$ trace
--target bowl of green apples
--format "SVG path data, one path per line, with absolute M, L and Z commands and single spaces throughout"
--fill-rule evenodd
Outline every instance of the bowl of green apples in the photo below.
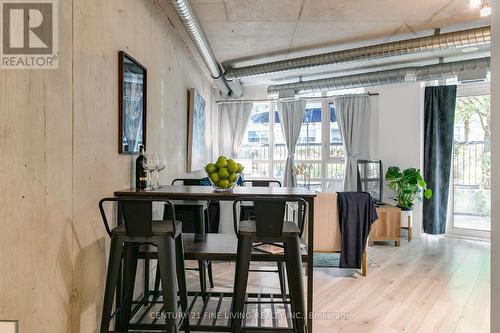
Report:
M 207 164 L 205 168 L 206 173 L 208 177 L 216 192 L 222 192 L 231 191 L 236 184 L 244 168 L 240 163 L 238 163 L 232 159 L 228 159 L 224 156 L 219 156 L 216 162 Z

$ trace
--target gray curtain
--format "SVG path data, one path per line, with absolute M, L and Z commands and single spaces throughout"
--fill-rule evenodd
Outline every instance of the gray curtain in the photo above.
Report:
M 344 169 L 343 191 L 357 191 L 357 159 L 369 159 L 370 104 L 368 94 L 352 95 L 339 97 L 335 99 L 335 111 L 338 124 L 344 147 L 346 157 Z
M 219 135 L 218 139 L 219 145 L 219 153 L 228 157 L 236 158 L 240 146 L 245 133 L 253 106 L 253 102 L 236 102 L 234 103 L 225 103 L 219 105 Z
M 294 156 L 296 144 L 298 139 L 305 112 L 306 101 L 302 99 L 291 101 L 279 101 L 278 106 L 278 112 L 281 126 L 287 150 L 287 155 L 284 173 L 283 186 L 288 187 L 293 187 L 297 185 L 296 177 L 293 171 L 294 165 Z
M 423 205 L 423 220 L 424 232 L 430 234 L 445 234 L 447 215 L 449 186 L 453 145 L 454 129 L 454 122 L 456 99 L 456 86 L 437 86 L 435 87 L 426 87 L 425 92 L 424 127 L 424 179 L 426 180 L 428 188 L 433 189 L 433 197 L 429 200 L 424 200 Z

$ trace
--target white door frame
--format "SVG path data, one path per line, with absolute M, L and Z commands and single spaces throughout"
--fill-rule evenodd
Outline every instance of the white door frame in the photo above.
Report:
M 458 236 L 475 238 L 490 239 L 490 231 L 459 228 L 454 227 L 454 216 L 453 212 L 454 208 L 453 171 L 453 167 L 451 167 L 448 206 L 448 215 L 445 234 L 448 236 Z M 480 83 L 475 83 L 458 85 L 457 90 L 457 97 L 462 97 L 484 95 L 490 95 L 490 82 L 482 82 Z

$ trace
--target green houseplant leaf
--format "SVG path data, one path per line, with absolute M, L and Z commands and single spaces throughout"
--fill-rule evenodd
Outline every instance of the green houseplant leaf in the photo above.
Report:
M 398 203 L 398 207 L 405 210 L 409 210 L 413 209 L 415 199 L 422 193 L 424 198 L 429 199 L 432 197 L 432 190 L 428 188 L 426 183 L 421 174 L 419 169 L 413 168 L 409 168 L 402 171 L 396 166 L 390 166 L 387 171 L 385 177 L 388 183 L 388 187 L 396 192 L 396 200 Z
M 403 175 L 402 174 L 400 171 L 399 167 L 393 166 L 391 167 L 389 167 L 385 176 L 388 181 L 395 180 L 402 178 Z

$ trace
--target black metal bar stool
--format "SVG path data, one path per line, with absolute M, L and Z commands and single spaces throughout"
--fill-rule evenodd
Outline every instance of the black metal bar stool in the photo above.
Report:
M 249 272 L 262 272 L 277 273 L 278 275 L 281 293 L 286 295 L 285 267 L 284 262 L 277 262 L 277 270 L 250 269 Z M 249 220 L 255 218 L 255 209 L 252 202 L 242 202 L 240 206 L 240 220 Z M 251 184 L 252 187 L 270 187 L 274 186 L 281 187 L 282 185 L 280 181 L 276 180 L 252 179 L 254 180 L 246 180 L 242 182 L 242 185 Z
M 162 285 L 163 303 L 163 310 L 165 314 L 165 324 L 166 332 L 178 332 L 180 326 L 184 326 L 184 331 L 189 332 L 188 303 L 186 285 L 182 237 L 181 232 L 182 224 L 174 219 L 167 221 L 153 221 L 152 214 L 152 208 L 153 202 L 161 202 L 171 207 L 172 211 L 176 211 L 173 204 L 170 200 L 146 198 L 104 198 L 99 203 L 99 207 L 106 230 L 111 238 L 111 244 L 102 313 L 100 333 L 109 332 L 110 321 L 115 314 L 120 313 L 120 320 L 114 325 L 119 327 L 119 331 L 127 331 L 132 311 L 132 302 L 137 264 L 139 256 L 140 247 L 144 245 L 152 245 L 157 247 L 158 265 Z M 118 226 L 111 230 L 104 210 L 104 202 L 114 202 L 118 204 L 119 215 L 124 220 Z M 123 279 L 123 294 L 116 297 L 121 299 L 121 306 L 113 312 L 112 310 L 115 292 L 119 278 L 120 268 L 122 257 L 124 262 Z M 180 302 L 184 315 L 178 313 L 178 293 L 177 288 L 179 288 Z
M 193 232 L 201 236 L 208 232 L 213 232 L 216 230 L 211 230 L 210 225 L 209 202 L 205 201 L 189 200 L 175 200 L 174 202 L 176 209 L 176 219 L 183 222 L 183 232 L 186 233 Z M 187 270 L 195 270 L 199 271 L 200 289 L 203 299 L 205 299 L 206 293 L 206 285 L 207 273 L 211 289 L 214 288 L 213 272 L 211 261 L 204 261 L 200 260 L 198 263 L 198 268 L 187 268 Z M 202 180 L 200 179 L 183 178 L 173 179 L 171 185 L 180 184 L 187 186 L 202 186 Z M 169 214 L 168 209 L 166 209 L 164 214 Z M 164 219 L 170 216 L 166 215 Z
M 273 187 L 271 186 L 281 187 L 282 185 L 280 181 L 276 180 L 252 179 L 254 180 L 245 180 L 242 182 L 242 186 L 247 186 L 248 183 L 253 187 Z M 242 201 L 240 207 L 240 220 L 246 220 L 250 219 L 255 216 L 255 210 L 253 204 L 254 203 Z
M 292 323 L 296 332 L 306 332 L 306 326 L 304 292 L 302 270 L 302 261 L 300 245 L 300 239 L 304 224 L 307 204 L 303 199 L 271 198 L 267 199 L 257 198 L 247 198 L 243 201 L 252 201 L 255 209 L 255 220 L 238 221 L 237 216 L 239 206 L 243 200 L 236 200 L 233 205 L 233 218 L 234 226 L 237 231 L 238 242 L 237 257 L 235 273 L 231 326 L 232 332 L 241 332 L 244 314 L 246 292 L 251 255 L 253 247 L 263 244 L 270 244 L 283 247 L 284 255 L 276 255 L 277 261 L 285 261 L 290 295 L 290 304 L 292 315 Z M 298 222 L 285 221 L 285 213 L 289 207 L 287 203 L 296 203 Z

